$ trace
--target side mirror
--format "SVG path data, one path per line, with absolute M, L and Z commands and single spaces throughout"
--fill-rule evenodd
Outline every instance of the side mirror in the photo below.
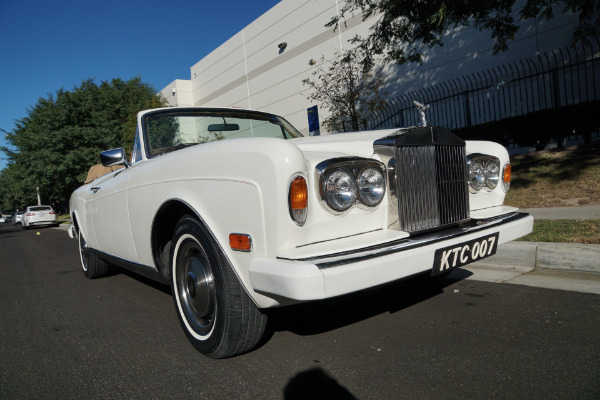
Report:
M 126 159 L 126 154 L 124 148 L 113 149 L 104 151 L 100 153 L 101 162 L 103 166 L 108 167 L 119 165 L 123 165 L 127 168 L 130 166 Z

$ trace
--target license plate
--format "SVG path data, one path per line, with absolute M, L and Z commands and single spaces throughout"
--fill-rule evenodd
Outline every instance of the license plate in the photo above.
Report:
M 495 233 L 487 236 L 436 250 L 435 254 L 433 267 L 431 275 L 433 276 L 441 274 L 462 266 L 475 262 L 495 254 L 498 246 L 498 241 L 499 233 Z

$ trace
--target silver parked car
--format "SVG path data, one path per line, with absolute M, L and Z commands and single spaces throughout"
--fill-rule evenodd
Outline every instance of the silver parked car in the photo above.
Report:
M 42 205 L 40 206 L 31 206 L 27 208 L 22 217 L 21 221 L 23 229 L 26 229 L 32 226 L 47 225 L 57 225 L 57 217 L 55 212 L 51 206 Z
M 14 215 L 12 220 L 12 224 L 13 226 L 21 223 L 24 212 L 22 211 L 17 211 Z

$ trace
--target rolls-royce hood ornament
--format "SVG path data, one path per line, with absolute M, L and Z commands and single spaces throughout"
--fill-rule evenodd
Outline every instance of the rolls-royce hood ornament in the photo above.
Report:
M 426 105 L 413 100 L 414 105 L 416 106 L 419 111 L 421 120 L 418 126 L 423 127 L 427 126 L 427 122 L 425 114 L 425 110 L 430 108 L 430 105 Z

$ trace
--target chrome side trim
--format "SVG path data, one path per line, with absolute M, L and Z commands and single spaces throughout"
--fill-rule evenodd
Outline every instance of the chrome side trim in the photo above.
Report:
M 498 217 L 491 218 L 486 220 L 472 220 L 462 225 L 435 232 L 426 233 L 409 238 L 396 241 L 382 245 L 358 249 L 350 251 L 305 258 L 293 259 L 277 258 L 292 261 L 300 261 L 313 263 L 320 269 L 324 269 L 371 259 L 403 251 L 409 250 L 462 236 L 498 225 L 504 224 L 526 218 L 530 215 L 526 213 L 514 212 Z

